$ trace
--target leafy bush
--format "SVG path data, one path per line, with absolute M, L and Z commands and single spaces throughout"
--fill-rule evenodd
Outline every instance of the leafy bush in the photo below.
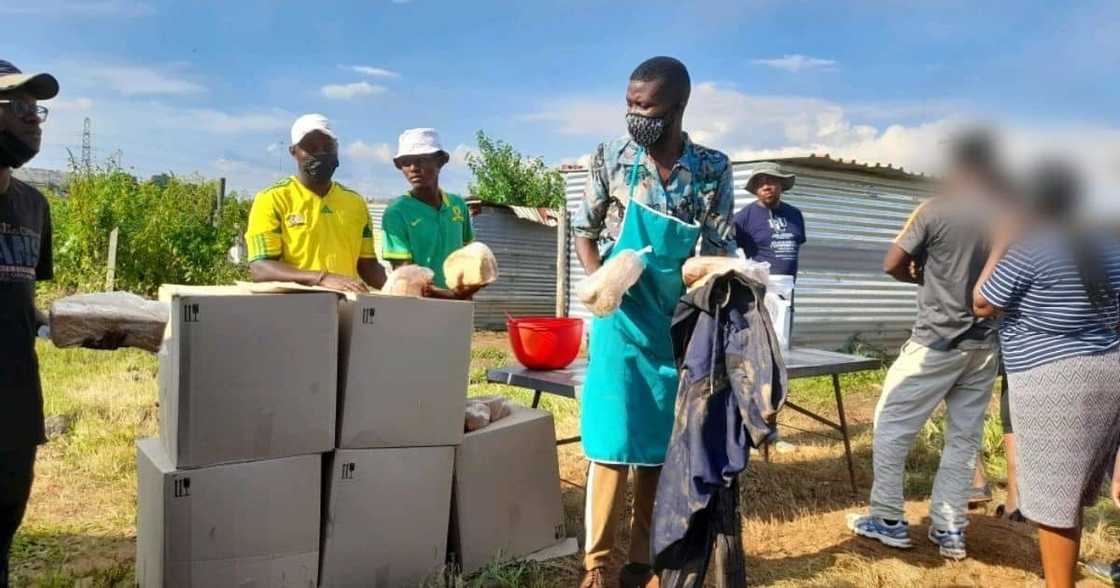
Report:
M 115 275 L 115 288 L 153 297 L 163 283 L 204 284 L 229 283 L 244 276 L 244 269 L 228 262 L 227 253 L 236 236 L 245 230 L 250 202 L 239 200 L 235 194 L 228 195 L 215 220 L 216 182 L 167 176 L 143 182 L 112 164 L 105 168 L 90 171 L 76 170 L 71 175 L 66 195 L 50 195 L 54 235 L 55 278 L 53 287 L 61 292 L 100 291 L 105 287 L 110 231 L 119 228 Z
M 467 163 L 475 177 L 469 188 L 471 193 L 486 202 L 508 205 L 550 208 L 561 208 L 565 203 L 565 182 L 557 171 L 548 169 L 541 158 L 524 158 L 508 144 L 500 140 L 490 138 L 482 131 L 478 131 L 477 136 L 479 154 L 468 155 Z

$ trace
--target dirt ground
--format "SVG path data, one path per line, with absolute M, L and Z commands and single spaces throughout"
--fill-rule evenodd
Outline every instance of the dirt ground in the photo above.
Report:
M 1041 575 L 1033 528 L 1002 521 L 978 509 L 968 534 L 969 559 L 946 563 L 924 538 L 928 492 L 937 463 L 940 442 L 935 432 L 921 436 L 908 462 L 907 496 L 915 548 L 901 552 L 849 534 L 844 515 L 865 508 L 870 481 L 870 424 L 880 375 L 844 376 L 846 409 L 852 428 L 859 492 L 851 493 L 841 443 L 818 436 L 821 426 L 789 410 L 780 416 L 783 437 L 797 446 L 796 452 L 773 455 L 770 464 L 755 457 L 741 481 L 743 529 L 751 585 L 779 587 L 808 586 L 818 587 L 1041 586 Z M 135 545 L 135 439 L 156 434 L 156 362 L 152 355 L 134 351 L 109 353 L 84 350 L 61 350 L 39 345 L 47 415 L 65 415 L 70 429 L 40 449 L 31 504 L 13 550 L 13 586 L 55 587 L 132 586 Z M 522 569 L 494 566 L 491 574 L 456 580 L 455 587 L 575 587 L 582 569 L 579 556 Z M 485 369 L 513 362 L 504 333 L 478 333 L 472 350 L 471 395 L 501 393 L 528 404 L 530 392 L 486 383 Z M 577 443 L 559 448 L 567 533 L 582 540 L 584 486 L 587 464 Z M 1104 501 L 1088 512 L 1083 557 L 1120 560 L 1120 511 Z M 792 397 L 830 417 L 834 408 L 827 382 L 795 381 Z M 558 439 L 578 435 L 578 408 L 572 400 L 545 397 L 541 407 L 555 414 Z M 1003 478 L 1001 456 L 992 454 L 987 465 L 1000 499 Z M 990 421 L 984 437 L 990 454 L 998 445 L 998 427 Z M 626 525 L 620 525 L 619 547 L 627 544 Z M 1080 586 L 1099 586 L 1091 579 L 1082 579 Z

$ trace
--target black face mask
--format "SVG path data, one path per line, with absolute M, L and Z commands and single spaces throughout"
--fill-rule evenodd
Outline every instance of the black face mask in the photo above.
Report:
M 38 149 L 32 147 L 8 130 L 0 131 L 0 167 L 14 168 L 19 168 L 37 155 Z
M 323 153 L 311 155 L 301 164 L 301 169 L 308 177 L 317 181 L 325 181 L 330 180 L 339 165 L 339 161 L 337 153 Z
M 650 117 L 631 113 L 626 115 L 626 120 L 629 133 L 634 142 L 643 147 L 648 147 L 656 143 L 661 139 L 668 124 L 668 116 L 660 117 Z

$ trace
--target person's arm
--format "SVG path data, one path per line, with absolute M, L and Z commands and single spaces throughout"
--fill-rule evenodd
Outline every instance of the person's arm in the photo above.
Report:
M 609 203 L 609 180 L 605 164 L 604 145 L 600 144 L 593 156 L 585 189 L 578 210 L 572 217 L 572 227 L 577 255 L 586 273 L 591 275 L 602 266 L 602 260 L 598 247 L 598 242 L 603 231 Z
M 356 264 L 356 271 L 359 277 L 369 286 L 376 290 L 381 290 L 386 280 L 386 274 L 384 268 L 378 260 L 375 248 L 372 226 L 367 214 L 367 221 L 363 228 L 359 253 L 359 257 Z
M 44 202 L 44 216 L 40 238 L 39 255 L 36 266 L 35 275 L 36 282 L 53 280 L 53 229 L 49 207 L 49 203 Z M 34 314 L 37 328 L 44 325 L 49 325 L 49 318 L 47 313 L 35 307 Z
M 1111 497 L 1118 508 L 1120 508 L 1120 450 L 1118 450 L 1115 460 L 1114 469 L 1112 477 L 1111 490 Z
M 708 202 L 705 202 L 705 215 L 701 232 L 700 255 L 735 256 L 737 246 L 733 221 L 734 215 L 734 195 L 732 166 L 728 162 Z
M 916 261 L 925 250 L 928 233 L 928 227 L 925 202 L 913 212 L 887 252 L 883 264 L 884 273 L 890 276 L 897 281 L 922 285 L 924 281 L 922 269 Z
M 1035 264 L 1027 253 L 1018 248 L 1010 249 L 1006 241 L 995 244 L 973 291 L 973 314 L 981 318 L 992 318 L 1020 300 L 1032 283 L 1035 272 Z
M 375 290 L 380 290 L 386 282 L 387 276 L 384 268 L 376 257 L 361 257 L 357 263 L 357 273 L 366 284 Z
M 917 268 L 914 257 L 909 253 L 896 244 L 892 244 L 885 257 L 883 264 L 883 271 L 897 281 L 907 283 L 922 285 L 924 282 L 922 274 L 919 268 Z
M 348 292 L 365 293 L 369 291 L 368 287 L 360 281 L 345 276 L 324 271 L 302 270 L 277 259 L 260 259 L 249 263 L 250 275 L 254 282 L 269 282 L 273 281 L 292 282 L 307 286 L 318 286 L 330 289 Z
M 382 237 L 382 257 L 388 261 L 394 269 L 413 263 L 413 257 L 409 238 L 407 223 L 400 211 L 395 208 L 391 207 L 384 212 L 381 223 Z

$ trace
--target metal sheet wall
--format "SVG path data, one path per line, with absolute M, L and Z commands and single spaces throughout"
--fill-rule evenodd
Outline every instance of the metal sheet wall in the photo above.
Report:
M 492 249 L 498 262 L 500 278 L 497 282 L 481 291 L 475 298 L 475 329 L 504 330 L 507 313 L 514 316 L 544 315 L 553 317 L 555 310 L 557 269 L 556 262 L 556 228 L 517 218 L 509 209 L 485 205 L 472 220 L 477 240 L 486 244 Z M 381 219 L 386 203 L 371 203 L 370 210 L 378 253 L 380 257 Z
M 783 198 L 803 211 L 807 226 L 808 241 L 801 254 L 794 326 L 794 345 L 837 350 L 855 338 L 881 348 L 892 350 L 906 340 L 916 313 L 915 286 L 896 282 L 883 274 L 881 268 L 882 259 L 892 240 L 918 203 L 929 194 L 929 182 L 878 177 L 873 174 L 795 166 L 785 166 L 798 174 L 797 185 Z M 589 319 L 591 314 L 574 297 L 574 288 L 585 276 L 572 245 L 570 249 L 569 315 Z M 568 210 L 576 212 L 587 177 L 587 171 L 566 172 Z M 748 162 L 734 164 L 736 211 L 753 202 L 755 197 L 742 189 L 752 164 Z

